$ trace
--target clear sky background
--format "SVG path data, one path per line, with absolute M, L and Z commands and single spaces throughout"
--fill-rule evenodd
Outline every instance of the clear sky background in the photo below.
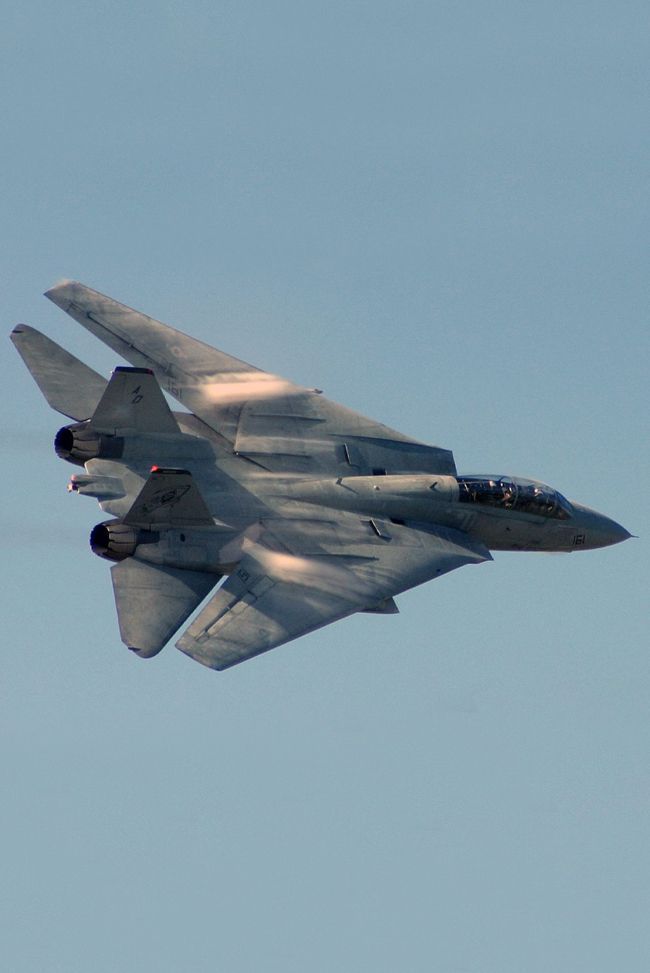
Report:
M 71 468 L 55 458 L 51 439 L 62 421 L 43 401 L 7 338 L 3 355 L 2 642 L 0 692 L 0 938 L 3 969 L 69 973 L 151 971 L 440 971 L 444 973 L 645 973 L 650 967 L 648 504 L 649 12 L 647 2 L 226 2 L 5 2 L 0 33 L 1 160 L 0 279 L 5 331 L 26 320 L 106 374 L 120 361 L 40 295 L 60 277 L 76 278 L 255 364 L 293 379 L 425 441 L 453 448 L 460 471 L 534 475 L 621 522 L 640 538 L 610 549 L 567 556 L 497 554 L 492 565 L 468 567 L 401 597 L 399 617 L 355 616 L 220 675 L 168 648 L 152 662 L 135 659 L 119 642 L 107 564 L 90 554 L 87 534 L 104 515 L 90 499 L 65 494 Z

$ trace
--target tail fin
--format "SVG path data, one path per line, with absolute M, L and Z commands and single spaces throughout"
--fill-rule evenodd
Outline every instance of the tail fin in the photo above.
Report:
M 102 396 L 92 416 L 91 426 L 99 432 L 114 434 L 128 430 L 138 433 L 180 434 L 179 427 L 151 370 L 144 368 L 120 367 L 114 370 Z
M 9 336 L 49 405 L 56 411 L 75 420 L 86 420 L 92 415 L 107 386 L 107 380 L 39 331 L 25 324 L 18 324 Z
M 162 469 L 154 467 L 149 478 L 130 509 L 123 519 L 124 524 L 152 529 L 160 529 L 185 526 L 189 527 L 214 526 L 214 520 L 189 471 L 177 469 Z

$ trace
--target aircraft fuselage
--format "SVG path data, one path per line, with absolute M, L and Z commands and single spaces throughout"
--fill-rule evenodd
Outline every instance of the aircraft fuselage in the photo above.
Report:
M 283 494 L 309 504 L 361 513 L 395 522 L 435 523 L 461 530 L 493 550 L 564 552 L 604 547 L 626 539 L 631 535 L 616 522 L 592 509 L 568 500 L 556 491 L 540 482 L 514 477 L 484 476 L 449 476 L 418 474 L 345 477 L 333 479 L 280 479 Z M 262 492 L 270 488 L 274 492 L 280 484 L 272 478 Z

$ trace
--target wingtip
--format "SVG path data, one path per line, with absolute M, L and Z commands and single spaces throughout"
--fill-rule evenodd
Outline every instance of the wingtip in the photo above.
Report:
M 44 296 L 59 306 L 65 309 L 69 306 L 71 299 L 70 293 L 78 283 L 73 280 L 64 278 L 58 281 L 50 288 L 44 292 Z

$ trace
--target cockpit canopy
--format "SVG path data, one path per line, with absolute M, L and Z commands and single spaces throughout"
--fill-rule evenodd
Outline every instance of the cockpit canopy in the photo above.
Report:
M 486 476 L 468 475 L 457 477 L 459 489 L 459 501 L 521 512 L 549 518 L 568 519 L 572 514 L 572 508 L 569 502 L 557 491 L 540 482 L 505 476 Z

